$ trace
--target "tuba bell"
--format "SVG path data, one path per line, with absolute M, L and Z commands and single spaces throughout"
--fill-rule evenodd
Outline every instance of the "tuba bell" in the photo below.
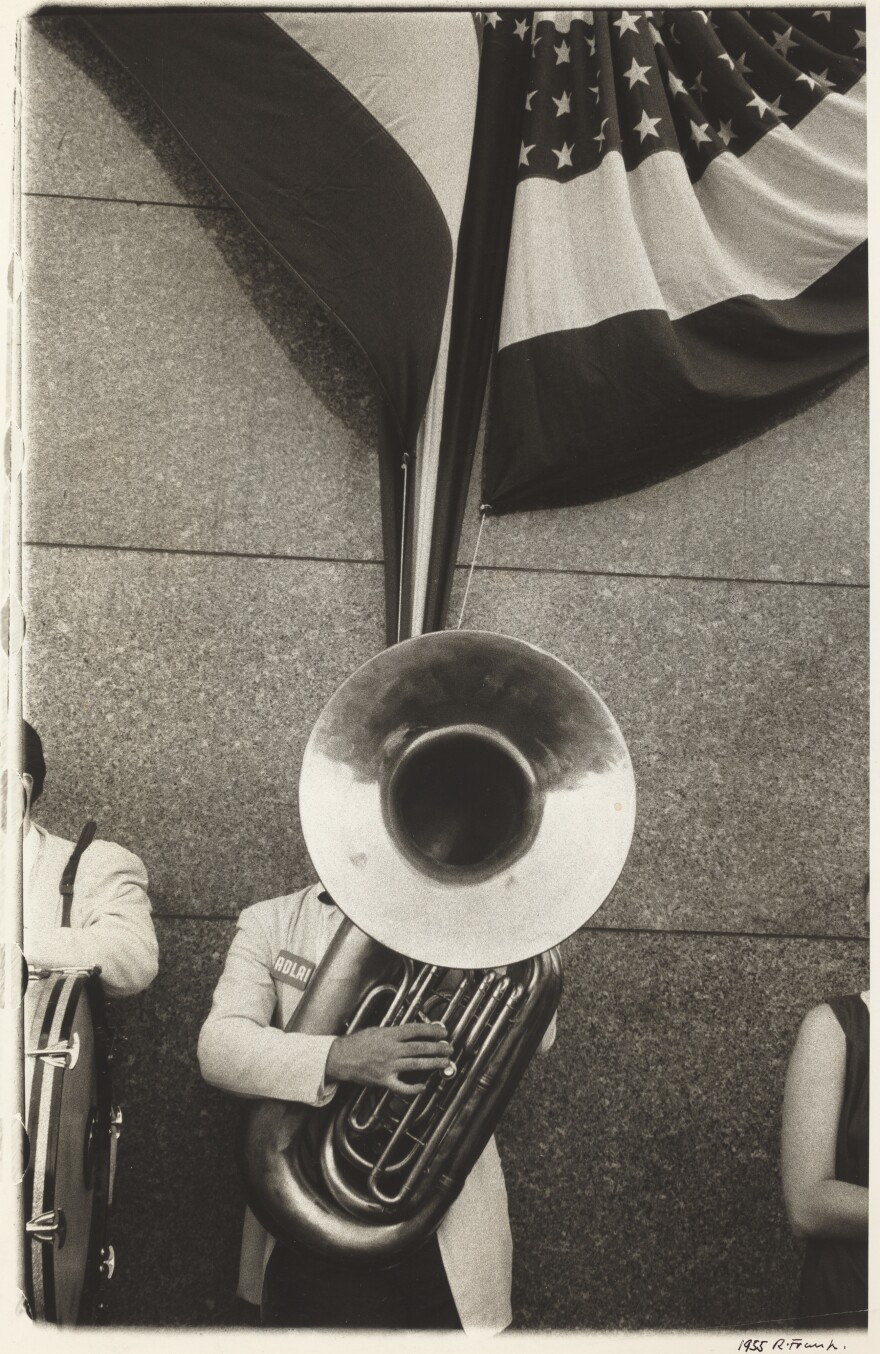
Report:
M 429 1075 L 424 1090 L 407 1097 L 383 1088 L 345 1085 L 320 1109 L 276 1100 L 256 1101 L 248 1114 L 240 1162 L 251 1209 L 274 1236 L 352 1263 L 380 1265 L 421 1244 L 437 1228 L 485 1146 L 556 1011 L 563 983 L 558 945 L 596 911 L 613 887 L 629 851 L 635 816 L 635 787 L 629 753 L 617 724 L 595 691 L 568 665 L 523 641 L 478 631 L 443 631 L 404 641 L 369 660 L 340 687 L 321 713 L 305 749 L 300 782 L 300 823 L 315 870 L 345 916 L 299 1005 L 290 1028 L 305 1033 L 340 1035 L 366 1026 L 442 1021 L 453 1049 L 450 1068 Z

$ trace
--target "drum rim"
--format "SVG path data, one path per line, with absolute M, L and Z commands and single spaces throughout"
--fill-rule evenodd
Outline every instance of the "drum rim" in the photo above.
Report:
M 97 976 L 56 974 L 47 1000 L 36 1048 L 46 1047 L 65 988 L 68 994 L 58 1039 L 68 1039 L 81 1000 L 87 1000 L 94 1033 L 96 1097 L 97 1107 L 108 1133 L 112 1101 L 109 1048 L 110 1039 L 103 988 Z M 32 1217 L 35 1176 L 34 1146 L 46 1072 L 54 1077 L 48 1111 L 46 1162 L 43 1179 L 42 1212 L 55 1208 L 55 1191 L 60 1113 L 66 1069 L 53 1066 L 42 1059 L 36 1059 L 28 1105 L 29 1162 L 25 1183 L 25 1217 Z M 104 1166 L 93 1185 L 92 1225 L 86 1253 L 85 1272 L 76 1325 L 92 1318 L 100 1281 L 100 1261 L 107 1234 L 109 1151 Z M 48 1323 L 58 1323 L 55 1299 L 54 1245 L 34 1242 L 25 1246 L 25 1272 L 28 1302 L 36 1315 L 33 1264 L 33 1245 L 40 1244 L 42 1251 L 43 1283 L 43 1311 L 38 1318 Z

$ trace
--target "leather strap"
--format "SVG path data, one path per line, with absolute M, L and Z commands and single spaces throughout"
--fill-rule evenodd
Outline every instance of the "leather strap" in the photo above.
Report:
M 94 838 L 97 830 L 97 823 L 93 820 L 89 820 L 83 828 L 62 874 L 60 885 L 60 891 L 62 902 L 62 927 L 70 928 L 71 924 L 71 912 L 75 878 L 81 857 Z

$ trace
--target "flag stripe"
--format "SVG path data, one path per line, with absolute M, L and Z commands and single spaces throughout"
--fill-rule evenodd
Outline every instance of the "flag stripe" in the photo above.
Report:
M 863 243 L 809 289 L 793 299 L 770 302 L 741 296 L 674 321 L 657 309 L 615 316 L 584 330 L 547 334 L 502 350 L 496 359 L 489 433 L 484 457 L 483 496 L 496 513 L 584 502 L 644 485 L 739 443 L 821 392 L 866 356 L 867 304 L 865 284 L 867 244 Z M 621 373 L 627 376 L 627 398 L 621 398 Z
M 662 309 L 674 320 L 739 295 L 753 295 L 770 301 L 791 298 L 835 265 L 865 237 L 864 80 L 845 95 L 829 95 L 793 130 L 776 126 L 744 156 L 719 155 L 694 186 L 676 152 L 658 152 L 627 173 L 620 153 L 607 154 L 595 170 L 565 183 L 543 178 L 524 179 L 517 191 L 507 285 L 499 343 L 502 348 L 548 332 L 585 328 L 627 311 Z

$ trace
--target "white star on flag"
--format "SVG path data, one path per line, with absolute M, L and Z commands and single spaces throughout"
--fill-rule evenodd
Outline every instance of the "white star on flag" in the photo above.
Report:
M 708 134 L 708 122 L 701 125 L 696 124 L 693 120 L 690 120 L 691 134 L 691 138 L 697 147 L 704 142 L 710 142 L 711 138 Z
M 815 18 L 825 18 L 829 23 L 831 19 L 831 10 L 815 10 L 813 13 Z
M 634 129 L 640 133 L 640 143 L 644 142 L 646 136 L 653 135 L 659 139 L 659 134 L 656 130 L 656 125 L 661 121 L 660 117 L 650 118 L 646 109 L 644 109 L 639 123 L 635 125 Z
M 531 151 L 535 148 L 535 144 L 533 144 L 528 146 L 522 141 L 519 157 L 519 166 L 528 166 L 529 162 L 528 157 Z
M 609 118 L 605 116 L 600 125 L 600 131 L 598 135 L 593 138 L 601 147 L 605 143 L 606 137 L 604 130 L 605 125 L 609 122 Z
M 491 12 L 484 16 L 484 22 L 486 26 L 490 26 L 494 29 L 500 21 L 500 15 L 496 12 Z
M 692 92 L 697 95 L 704 95 L 707 93 L 707 89 L 702 80 L 702 71 L 700 71 L 694 81 L 691 87 Z
M 787 114 L 781 106 L 781 94 L 778 98 L 769 104 L 769 108 L 780 118 L 787 117 Z
M 718 136 L 727 147 L 732 139 L 738 139 L 737 134 L 732 131 L 732 119 L 726 122 L 721 121 L 718 131 Z
M 596 52 L 596 40 L 585 35 L 585 41 L 589 47 L 591 56 L 595 56 Z
M 531 101 L 538 92 L 537 89 L 527 93 L 525 103 L 525 111 L 533 111 Z
M 747 103 L 746 107 L 757 107 L 760 116 L 769 111 L 770 105 L 755 92 L 753 98 Z
M 638 34 L 637 18 L 631 15 L 626 11 L 622 11 L 620 18 L 614 22 L 613 26 L 618 27 L 620 38 L 627 30 Z
M 854 51 L 866 47 L 866 30 L 854 29 L 857 36 L 855 48 Z
M 568 146 L 564 140 L 563 147 L 559 150 L 553 149 L 552 153 L 556 155 L 558 159 L 557 169 L 560 169 L 565 166 L 573 167 L 571 158 L 571 154 L 574 148 L 574 144 Z
M 674 96 L 687 93 L 687 88 L 684 82 L 671 70 L 668 73 L 668 84 Z
M 524 40 L 526 36 L 528 28 L 528 24 L 527 20 L 522 20 L 515 23 L 515 35 L 520 39 Z
M 646 72 L 651 68 L 648 66 L 639 66 L 634 57 L 630 69 L 624 73 L 629 82 L 629 88 L 632 89 L 637 81 L 649 85 Z
M 557 117 L 571 112 L 571 93 L 563 91 L 561 98 L 558 99 L 553 96 L 552 100 L 557 106 Z
M 835 87 L 828 77 L 828 67 L 822 73 L 811 72 L 809 74 L 810 78 L 825 92 L 829 91 Z
M 774 31 L 774 38 L 773 47 L 786 58 L 790 48 L 801 46 L 793 40 L 791 36 L 793 29 L 791 25 L 787 30 L 778 33 Z
M 734 69 L 734 64 L 733 60 L 727 52 L 722 52 L 717 59 L 727 62 L 728 66 L 732 69 Z
M 553 48 L 557 57 L 557 64 L 570 63 L 570 48 L 566 42 L 562 41 L 559 46 Z
M 752 73 L 751 68 L 747 67 L 746 60 L 747 53 L 743 52 L 740 57 L 735 60 L 734 67 L 739 74 L 744 77 Z
M 653 24 L 649 21 L 648 26 L 649 34 L 654 45 L 664 45 L 664 40 L 662 35 Z
M 600 89 L 599 85 L 595 86 L 588 86 L 589 91 L 595 94 L 597 105 L 600 101 Z M 602 73 L 601 72 L 597 72 L 597 76 Z

